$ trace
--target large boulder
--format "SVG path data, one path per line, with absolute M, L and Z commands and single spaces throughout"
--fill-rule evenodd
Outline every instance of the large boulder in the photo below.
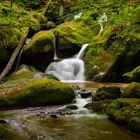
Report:
M 0 27 L 0 73 L 4 67 L 8 62 L 12 53 L 17 45 L 18 45 L 21 35 L 21 31 L 19 31 L 19 30 L 15 28 L 11 28 L 7 26 L 3 27 Z
M 130 130 L 133 132 L 140 133 L 140 117 L 133 117 L 135 118 L 131 118 L 128 125 Z
M 80 49 L 82 45 L 89 42 L 93 35 L 93 32 L 89 26 L 81 22 L 72 21 L 70 22 L 64 23 L 58 26 L 55 31 L 57 43 L 56 45 L 57 51 L 58 56 L 62 58 L 70 57 L 77 53 Z M 88 35 L 87 33 L 88 31 Z
M 131 83 L 130 83 L 124 91 L 122 95 L 124 98 L 140 98 L 140 83 L 133 82 Z
M 47 4 L 44 14 L 49 20 L 57 23 L 63 22 L 63 16 L 69 12 L 72 6 L 74 6 L 77 1 L 78 0 L 56 0 L 58 1 L 54 0 L 49 0 L 49 2 Z
M 125 79 L 123 79 L 123 74 L 132 70 L 138 66 L 140 65 L 140 48 L 139 46 L 140 42 L 140 38 L 139 34 L 140 30 L 139 25 L 139 7 L 137 2 L 133 0 L 133 5 L 134 6 L 130 7 L 129 2 L 123 3 L 120 2 L 116 3 L 116 8 L 114 5 L 112 8 L 107 6 L 107 3 L 103 3 L 105 4 L 107 9 L 105 10 L 108 20 L 106 23 L 103 23 L 103 31 L 98 33 L 96 37 L 92 40 L 88 48 L 89 48 L 85 56 L 85 62 L 87 70 L 86 76 L 88 80 L 95 80 L 96 73 L 93 70 L 94 65 L 97 65 L 100 69 L 101 71 L 105 72 L 105 74 L 100 80 L 100 81 L 107 82 L 121 82 Z M 122 6 L 120 11 L 117 7 L 118 4 Z M 129 17 L 127 16 L 129 13 Z
M 99 101 L 109 99 L 116 99 L 120 97 L 121 96 L 121 92 L 119 87 L 111 86 L 107 86 L 109 87 L 103 87 L 99 88 L 96 92 L 92 94 L 92 100 L 95 101 Z
M 56 0 L 58 1 L 54 0 L 49 0 L 48 5 L 47 3 L 46 9 L 44 15 L 50 20 L 55 22 L 59 20 L 57 19 L 62 16 L 63 16 L 64 12 L 63 2 L 62 4 L 63 0 Z
M 32 65 L 39 69 L 44 71 L 48 65 L 49 63 L 53 61 L 54 53 L 55 41 L 55 37 L 52 31 L 41 31 L 37 33 L 31 38 L 31 40 L 26 46 L 24 50 L 23 58 L 23 62 L 27 64 Z
M 37 76 L 38 73 L 32 72 L 30 69 L 26 68 L 21 68 L 16 72 L 11 75 L 4 80 L 6 81 L 2 84 L 0 84 L 0 108 L 4 108 L 21 107 L 40 106 L 55 105 L 63 104 L 72 102 L 75 97 L 74 89 L 69 85 L 53 79 L 46 76 L 43 76 L 43 74 L 38 77 Z
M 131 98 L 127 99 L 129 98 L 121 98 L 114 100 L 109 106 L 107 110 L 108 113 L 111 117 L 113 119 L 117 122 L 121 124 L 126 124 L 130 130 L 134 132 L 139 133 L 140 123 L 139 119 L 140 117 L 139 111 L 140 109 L 140 99 Z

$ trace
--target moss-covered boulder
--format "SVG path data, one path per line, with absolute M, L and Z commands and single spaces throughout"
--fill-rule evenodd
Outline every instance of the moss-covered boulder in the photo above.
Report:
M 64 1 L 60 0 L 56 0 L 58 1 L 53 0 L 49 0 L 48 5 L 47 3 L 46 9 L 44 15 L 50 20 L 55 22 L 59 20 L 57 19 L 62 16 L 63 16 L 64 12 L 64 8 L 62 2 Z
M 133 117 L 135 118 L 131 118 L 128 125 L 130 130 L 133 132 L 140 133 L 140 117 Z
M 135 82 L 132 83 L 128 85 L 128 86 L 124 91 L 122 95 L 124 98 L 140 98 L 140 84 Z
M 53 61 L 54 53 L 55 37 L 52 31 L 41 31 L 37 33 L 31 38 L 31 40 L 26 46 L 24 52 L 23 59 L 24 63 L 35 66 L 37 68 L 44 71 L 49 63 Z
M 140 66 L 137 67 L 133 70 L 124 74 L 123 77 L 124 77 L 124 81 L 128 82 L 132 82 L 132 81 L 136 82 L 140 82 Z
M 109 99 L 110 100 L 105 99 L 107 100 L 97 101 L 93 101 L 92 103 L 88 103 L 85 107 L 92 110 L 92 111 L 97 112 L 105 112 L 106 114 L 108 106 L 110 105 L 113 100 Z
M 80 49 L 83 44 L 88 43 L 93 36 L 93 32 L 91 28 L 89 26 L 82 22 L 71 21 L 71 22 L 64 23 L 59 26 L 58 25 L 55 31 L 57 39 L 57 53 L 59 57 L 63 58 L 70 57 L 77 53 Z M 87 33 L 88 31 L 88 35 Z
M 95 101 L 99 101 L 109 99 L 116 99 L 120 97 L 121 93 L 120 88 L 118 87 L 112 86 L 108 86 L 110 87 L 103 87 L 99 88 L 96 92 L 92 94 L 92 100 Z
M 115 100 L 111 103 L 107 109 L 108 114 L 116 121 L 119 123 L 127 124 L 128 126 L 128 122 L 129 122 L 131 118 L 138 116 L 140 116 L 139 112 L 140 108 L 139 105 L 140 107 L 140 99 L 130 98 L 131 99 L 125 98 L 120 98 L 116 100 Z
M 101 80 L 102 81 L 113 82 L 111 81 L 118 82 L 122 82 L 123 80 L 123 74 L 132 70 L 138 66 L 140 65 L 139 58 L 140 60 L 140 48 L 139 46 L 140 42 L 140 38 L 139 34 L 140 30 L 139 25 L 139 11 L 138 1 L 133 1 L 130 7 L 130 3 L 127 1 L 123 2 L 118 0 L 117 4 L 115 1 L 97 3 L 95 0 L 93 5 L 103 6 L 107 7 L 99 10 L 106 13 L 108 20 L 106 23 L 103 23 L 103 32 L 96 35 L 96 36 L 91 42 L 86 53 L 85 58 L 87 72 L 86 76 L 88 80 L 94 80 L 95 76 L 94 71 L 92 73 L 93 66 L 96 65 L 100 67 L 101 71 L 105 72 L 105 74 Z M 111 4 L 112 5 L 113 3 L 113 7 L 108 6 Z M 98 26 L 95 27 L 98 28 Z
M 66 110 L 67 109 L 75 110 L 79 108 L 77 106 L 73 104 L 70 104 L 66 106 Z
M 5 27 L 1 27 L 0 25 L 0 73 L 4 67 L 8 62 L 13 51 L 18 44 L 21 36 L 21 31 L 15 28 L 11 28 L 6 26 Z
M 64 18 L 63 16 L 69 12 L 70 12 L 70 10 L 72 7 L 73 6 L 76 4 L 77 0 L 56 0 L 58 1 L 54 0 L 49 0 L 48 4 L 47 2 L 46 8 L 44 12 L 44 14 L 49 20 L 54 22 L 59 23 L 63 22 Z
M 13 91 L 6 94 L 1 94 L 0 97 L 0 108 L 15 107 L 21 107 L 38 106 L 55 105 L 68 103 L 72 102 L 72 101 L 75 97 L 74 91 L 72 87 L 68 85 L 55 80 L 49 79 L 33 79 L 33 80 L 25 84 L 24 84 L 18 88 L 17 88 Z

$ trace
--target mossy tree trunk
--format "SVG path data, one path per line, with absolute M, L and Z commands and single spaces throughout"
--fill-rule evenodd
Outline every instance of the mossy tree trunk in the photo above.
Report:
M 8 63 L 3 71 L 0 75 L 0 81 L 2 81 L 2 80 L 8 73 L 11 69 L 13 64 L 14 64 L 14 62 L 16 58 L 23 46 L 29 31 L 29 28 L 26 28 L 23 33 L 23 34 L 20 39 L 20 41 L 18 45 L 15 49 Z

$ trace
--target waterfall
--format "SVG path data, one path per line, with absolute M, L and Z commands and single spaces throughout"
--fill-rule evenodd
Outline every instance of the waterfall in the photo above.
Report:
M 24 45 L 20 51 L 19 56 L 18 54 L 17 62 L 15 68 L 15 72 L 19 66 L 21 60 L 22 54 L 26 45 L 32 40 L 30 38 L 26 38 L 25 44 Z
M 54 75 L 56 77 L 60 80 L 62 81 L 71 80 L 83 81 L 85 80 L 84 75 L 84 71 L 85 71 L 84 67 L 84 63 L 83 60 L 80 59 L 83 54 L 85 50 L 88 45 L 89 44 L 84 44 L 78 54 L 76 58 L 70 58 L 61 60 L 63 61 L 56 62 L 52 62 L 47 68 L 45 72 L 48 74 Z
M 100 15 L 100 19 L 98 21 L 100 25 L 100 29 L 99 33 L 100 35 L 103 31 L 103 23 L 107 22 L 108 21 L 107 17 L 105 13 L 102 14 L 104 15 Z
M 77 59 L 81 59 L 86 49 L 89 44 L 84 44 L 76 57 Z
M 78 19 L 82 16 L 82 12 L 74 16 L 74 20 Z

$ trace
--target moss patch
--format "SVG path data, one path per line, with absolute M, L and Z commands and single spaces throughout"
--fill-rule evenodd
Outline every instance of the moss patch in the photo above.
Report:
M 55 80 L 46 79 L 42 79 L 40 80 L 35 80 L 31 82 L 29 82 L 18 89 L 10 93 L 2 95 L 0 95 L 0 106 L 1 108 L 12 107 L 22 107 L 35 106 L 39 106 L 54 105 L 63 104 L 71 102 L 74 98 L 75 96 L 74 91 L 72 87 L 66 84 L 59 82 Z
M 116 99 L 120 97 L 121 93 L 120 88 L 112 86 L 108 87 L 103 87 L 99 88 L 96 92 L 92 94 L 92 100 L 95 101 L 99 101 L 107 99 Z
M 135 82 L 134 82 L 130 84 L 129 84 L 127 88 L 124 90 L 123 95 L 124 98 L 140 98 L 140 84 Z

